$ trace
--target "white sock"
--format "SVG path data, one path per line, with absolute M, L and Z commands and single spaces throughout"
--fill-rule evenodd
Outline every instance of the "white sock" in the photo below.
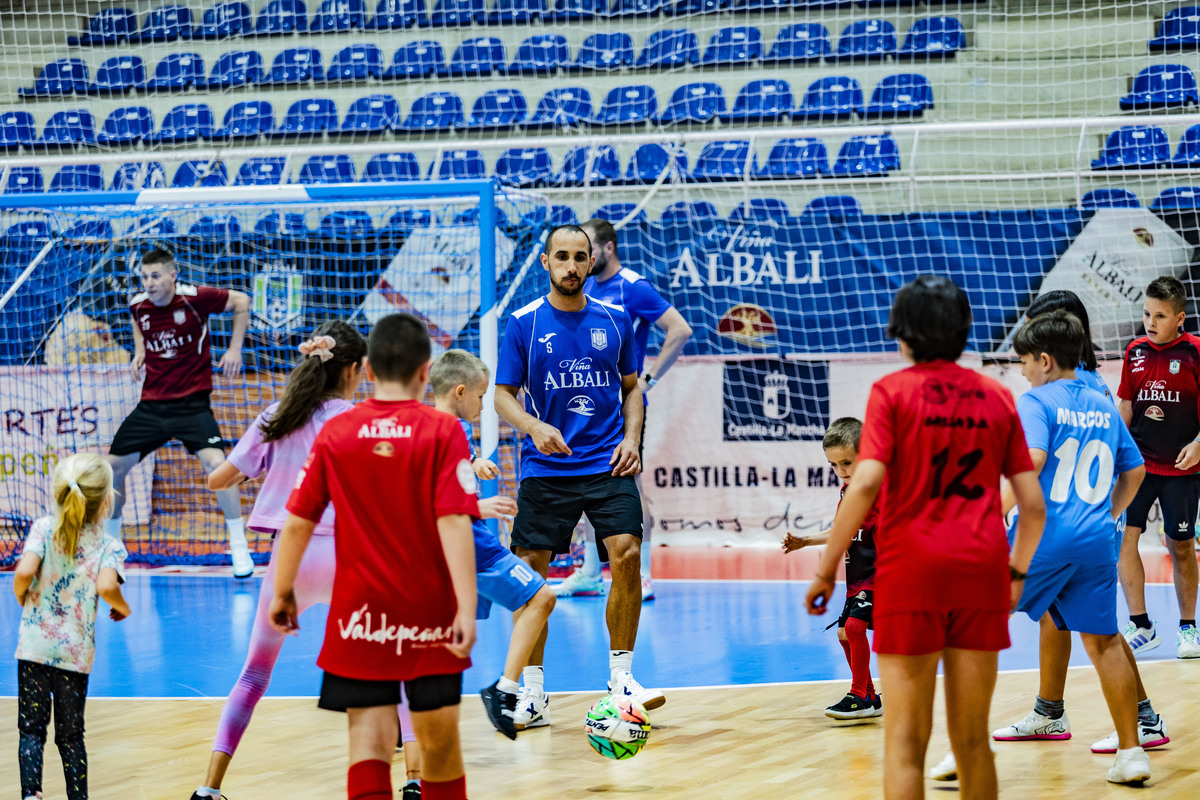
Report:
M 497 687 L 500 691 L 512 694 L 518 693 L 520 687 L 518 683 L 502 675 L 497 682 Z
M 615 683 L 621 673 L 631 673 L 633 651 L 617 650 L 611 650 L 609 659 L 610 663 L 610 674 L 611 680 Z
M 522 671 L 522 677 L 527 691 L 534 694 L 544 695 L 544 668 L 541 666 L 525 666 Z
M 211 797 L 215 799 L 220 798 L 221 794 L 219 789 L 215 789 L 201 786 L 197 789 L 195 793 L 201 796 Z
M 118 518 L 110 518 L 104 521 L 104 529 L 106 534 L 117 541 L 121 542 L 122 519 Z
M 581 568 L 582 572 L 589 577 L 596 579 L 600 579 L 601 575 L 601 565 L 596 544 L 590 540 L 586 540 L 585 547 L 584 561 Z
M 243 518 L 239 517 L 235 519 L 226 519 L 225 522 L 229 537 L 229 542 L 231 547 L 240 546 L 248 546 L 245 533 L 245 526 Z

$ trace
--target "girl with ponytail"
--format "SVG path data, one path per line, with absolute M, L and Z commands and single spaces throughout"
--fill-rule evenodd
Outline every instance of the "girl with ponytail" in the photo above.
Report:
M 111 512 L 113 472 L 106 460 L 95 454 L 75 454 L 58 463 L 51 483 L 55 514 L 38 519 L 31 527 L 14 579 L 14 592 L 23 609 L 18 636 L 18 693 L 19 763 L 22 797 L 41 797 L 44 750 L 51 713 L 54 708 L 55 740 L 62 761 L 69 800 L 87 800 L 87 758 L 84 742 L 84 708 L 95 645 L 95 618 L 100 596 L 111 606 L 110 617 L 119 622 L 131 613 L 121 591 L 126 554 L 123 544 L 104 533 L 102 523 Z

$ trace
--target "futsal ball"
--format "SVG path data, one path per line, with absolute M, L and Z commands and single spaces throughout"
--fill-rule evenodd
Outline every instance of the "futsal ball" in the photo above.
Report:
M 648 739 L 651 727 L 647 712 L 640 704 L 629 698 L 617 698 L 607 695 L 589 709 L 585 721 L 585 728 L 589 744 L 600 755 L 610 759 L 621 760 L 631 758 L 641 751 Z

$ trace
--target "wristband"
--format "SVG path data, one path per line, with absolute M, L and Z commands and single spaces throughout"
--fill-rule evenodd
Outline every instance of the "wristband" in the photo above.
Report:
M 1019 581 L 1024 581 L 1027 577 L 1027 573 L 1022 572 L 1018 570 L 1014 567 L 1010 565 L 1010 580 Z
M 647 389 L 651 388 L 656 385 L 657 381 L 656 380 L 651 373 L 647 372 L 641 378 L 646 381 L 647 385 Z

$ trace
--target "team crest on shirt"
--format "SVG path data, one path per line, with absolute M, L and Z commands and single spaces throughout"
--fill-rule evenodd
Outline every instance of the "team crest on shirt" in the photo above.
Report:
M 1180 370 L 1181 364 L 1180 360 L 1171 360 L 1169 366 L 1169 372 L 1172 374 L 1178 374 Z
M 182 325 L 186 320 L 186 315 L 184 309 L 177 309 L 174 313 L 173 317 L 175 325 Z
M 478 486 L 476 476 L 473 468 L 470 462 L 464 459 L 460 461 L 456 467 L 456 476 L 461 486 L 466 493 L 473 494 L 477 493 Z
M 595 349 L 602 350 L 606 349 L 608 345 L 607 334 L 606 330 L 602 328 L 591 328 L 591 344 Z
M 572 398 L 568 404 L 568 411 L 587 417 L 593 416 L 596 412 L 594 401 L 589 397 L 585 395 L 579 395 Z
M 1144 417 L 1150 420 L 1157 421 L 1161 421 L 1164 419 L 1165 415 L 1162 409 L 1156 405 L 1152 405 L 1145 410 Z

